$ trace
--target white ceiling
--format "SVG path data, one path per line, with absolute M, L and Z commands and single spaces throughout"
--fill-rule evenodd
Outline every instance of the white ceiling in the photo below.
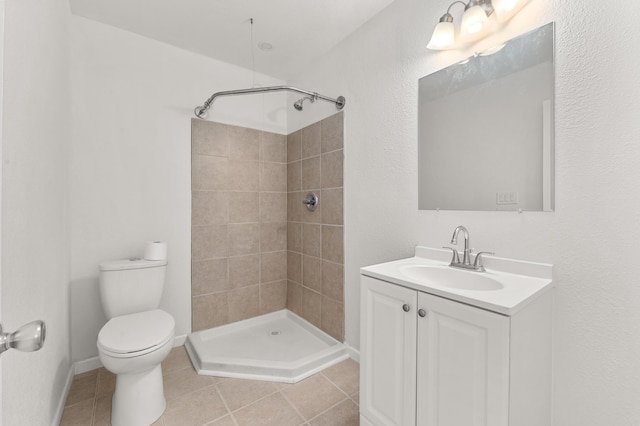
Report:
M 394 0 L 70 0 L 71 10 L 75 14 L 223 61 L 252 69 L 251 29 L 250 18 L 254 19 L 253 30 L 255 71 L 285 80 L 298 74 L 306 64 L 323 55 Z M 273 44 L 273 49 L 267 52 L 257 48 L 260 41 Z

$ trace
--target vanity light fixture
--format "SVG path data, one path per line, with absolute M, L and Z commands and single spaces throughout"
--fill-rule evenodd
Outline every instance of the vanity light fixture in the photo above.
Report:
M 529 0 L 469 0 L 468 3 L 461 1 L 455 1 L 450 4 L 446 12 L 440 19 L 434 30 L 431 38 L 426 48 L 437 50 L 443 50 L 457 47 L 456 42 L 458 38 L 462 43 L 467 43 L 478 39 L 487 34 L 489 28 L 495 24 L 495 21 L 502 23 L 512 18 L 522 7 Z M 451 13 L 452 7 L 457 4 L 461 4 L 464 8 L 457 35 L 453 17 Z
M 527 2 L 529 0 L 492 0 L 493 5 L 495 9 L 498 21 L 499 22 L 505 22 L 512 18 Z
M 465 10 L 462 16 L 460 31 L 460 37 L 465 41 L 471 41 L 476 39 L 485 33 L 490 24 L 490 17 L 495 17 L 494 9 L 490 0 L 472 0 L 465 6 Z

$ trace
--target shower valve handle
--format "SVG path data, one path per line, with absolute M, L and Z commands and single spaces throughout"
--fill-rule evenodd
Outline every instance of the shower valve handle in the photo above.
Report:
M 318 205 L 319 201 L 318 196 L 313 192 L 308 192 L 302 202 L 306 206 L 309 211 L 315 211 Z

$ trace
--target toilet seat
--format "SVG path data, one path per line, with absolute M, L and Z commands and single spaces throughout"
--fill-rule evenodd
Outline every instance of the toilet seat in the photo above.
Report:
M 140 356 L 152 352 L 166 344 L 168 340 L 173 339 L 175 330 L 175 321 L 173 317 L 164 311 L 157 309 L 155 310 L 142 312 L 115 317 L 108 321 L 99 333 L 97 345 L 99 350 L 112 357 L 119 358 L 128 358 Z

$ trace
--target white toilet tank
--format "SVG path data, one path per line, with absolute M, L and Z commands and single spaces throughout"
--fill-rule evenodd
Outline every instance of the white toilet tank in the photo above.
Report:
M 156 309 L 159 307 L 164 287 L 167 260 L 148 260 L 136 258 L 104 262 L 100 264 L 100 292 L 103 309 L 108 318 Z

